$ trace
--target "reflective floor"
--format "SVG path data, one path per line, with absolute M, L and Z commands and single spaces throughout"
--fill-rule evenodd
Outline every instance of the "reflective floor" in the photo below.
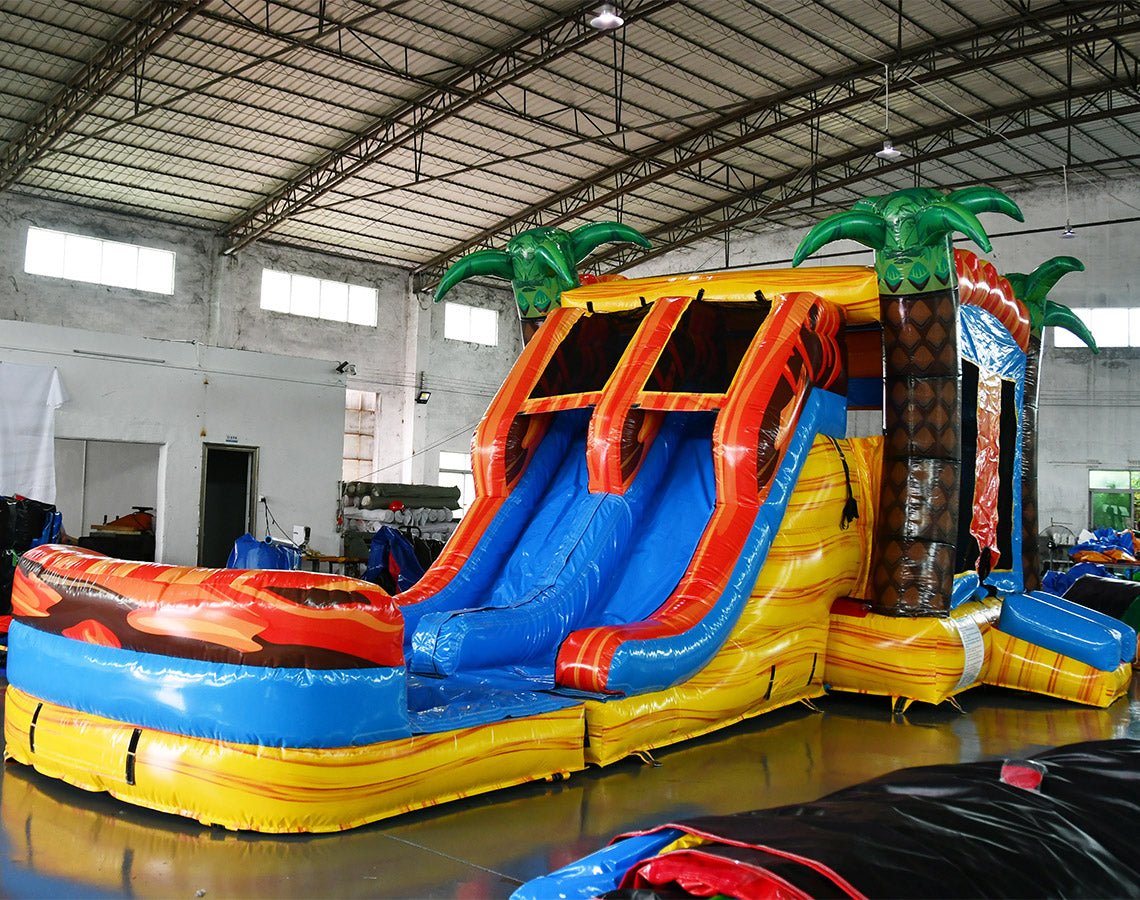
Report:
M 274 837 L 231 833 L 133 807 L 43 778 L 28 768 L 9 763 L 0 779 L 0 895 L 7 897 L 458 897 L 505 897 L 519 884 L 600 847 L 617 833 L 695 814 L 722 813 L 805 801 L 900 767 L 1032 754 L 1034 750 L 1088 740 L 1140 736 L 1139 678 L 1128 698 L 1103 711 L 995 689 L 976 689 L 961 697 L 964 711 L 916 704 L 904 718 L 891 719 L 886 699 L 837 695 L 821 699 L 818 713 L 799 705 L 656 754 L 657 768 L 632 760 L 574 775 L 568 783 L 527 785 L 336 835 L 312 837 Z

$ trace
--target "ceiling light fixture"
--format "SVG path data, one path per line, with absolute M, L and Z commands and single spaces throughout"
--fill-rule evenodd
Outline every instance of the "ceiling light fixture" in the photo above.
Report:
M 591 27 L 601 31 L 607 31 L 617 29 L 624 25 L 624 20 L 618 13 L 616 6 L 610 3 L 604 3 L 597 9 L 595 14 L 590 20 Z
M 1072 227 L 1070 217 L 1069 198 L 1067 182 L 1067 165 L 1063 164 L 1062 168 L 1064 188 L 1065 214 L 1066 216 L 1065 229 L 1060 236 L 1063 239 L 1072 239 L 1076 237 L 1076 233 Z
M 894 148 L 893 143 L 890 139 L 884 139 L 882 149 L 876 151 L 874 155 L 880 159 L 891 162 L 901 158 L 902 154 L 900 151 Z
M 893 162 L 901 158 L 903 154 L 895 148 L 890 137 L 886 137 L 880 150 L 876 151 L 874 155 L 879 159 L 889 162 Z M 884 110 L 885 116 L 884 135 L 890 135 L 889 112 L 889 66 L 884 63 Z

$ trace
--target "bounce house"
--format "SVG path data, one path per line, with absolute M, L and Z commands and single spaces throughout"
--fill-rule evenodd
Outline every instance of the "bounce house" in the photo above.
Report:
M 364 581 L 305 572 L 214 570 L 120 561 L 68 547 L 45 546 L 23 555 L 14 585 L 5 756 L 74 785 L 227 828 L 277 832 L 336 831 L 462 796 L 615 762 L 835 689 L 883 695 L 901 712 L 915 700 L 939 704 L 980 683 L 1020 688 L 1103 708 L 1126 693 L 1137 634 L 1124 623 L 1037 591 L 1022 529 L 1033 482 L 1032 422 L 1042 317 L 1015 296 L 1017 283 L 1040 295 L 1071 263 L 1009 281 L 976 256 L 950 248 L 954 230 L 989 249 L 977 212 L 1020 214 L 1008 197 L 978 187 L 949 194 L 918 188 L 868 202 L 816 226 L 797 251 L 796 263 L 833 238 L 856 238 L 876 248 L 876 267 L 812 267 L 607 281 L 569 289 L 548 310 L 478 426 L 472 445 L 477 497 L 438 560 L 413 587 L 393 596 Z M 883 408 L 884 435 L 845 438 L 848 409 Z

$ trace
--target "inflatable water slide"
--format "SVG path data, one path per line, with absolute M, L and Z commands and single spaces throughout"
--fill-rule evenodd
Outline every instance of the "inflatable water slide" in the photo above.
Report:
M 960 573 L 938 608 L 900 588 L 891 609 L 877 580 L 875 547 L 890 547 L 890 529 L 921 530 L 882 505 L 895 465 L 890 437 L 845 438 L 848 409 L 892 403 L 882 278 L 871 268 L 835 267 L 719 273 L 598 283 L 567 292 L 526 347 L 478 427 L 472 447 L 477 498 L 442 554 L 418 585 L 394 598 L 368 582 L 307 572 L 213 570 L 121 561 L 69 547 L 45 546 L 24 554 L 14 585 L 5 723 L 5 756 L 73 785 L 226 828 L 278 832 L 331 832 L 475 793 L 615 762 L 835 689 L 883 694 L 901 709 L 914 700 L 939 702 L 982 682 L 1027 688 L 1102 707 L 1126 691 L 1137 637 L 1124 626 L 1024 592 L 1020 558 L 1020 423 L 1026 353 L 1005 323 L 1028 333 L 1028 318 L 1009 293 L 990 289 L 977 259 L 962 259 L 961 351 L 977 371 L 961 405 L 973 409 L 964 521 L 975 553 L 952 562 Z M 920 442 L 926 418 L 939 428 L 939 404 L 907 401 Z M 916 554 L 903 542 L 903 570 Z

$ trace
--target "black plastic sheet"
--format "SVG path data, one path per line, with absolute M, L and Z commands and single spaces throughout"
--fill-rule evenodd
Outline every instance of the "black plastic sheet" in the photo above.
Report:
M 1005 764 L 1002 760 L 907 769 L 838 792 L 813 803 L 727 816 L 694 818 L 667 826 L 705 837 L 708 843 L 641 861 L 609 897 L 744 896 L 759 896 L 757 873 L 767 874 L 793 888 L 784 895 L 898 897 L 1140 897 L 1140 740 L 1119 740 L 1080 744 L 1035 755 L 1031 761 Z M 1039 782 L 1035 790 L 1015 785 Z

